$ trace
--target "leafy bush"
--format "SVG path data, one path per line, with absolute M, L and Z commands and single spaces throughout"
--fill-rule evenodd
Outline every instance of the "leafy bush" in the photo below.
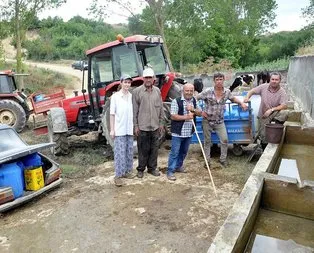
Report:
M 235 72 L 252 72 L 256 71 L 271 70 L 273 71 L 278 70 L 284 70 L 288 69 L 289 65 L 289 61 L 290 61 L 288 57 L 280 59 L 278 59 L 274 61 L 266 62 L 259 63 L 248 66 L 244 68 L 236 69 Z
M 78 16 L 71 19 L 67 22 L 63 22 L 62 20 L 56 18 L 52 19 L 51 18 L 41 21 L 40 37 L 38 39 L 30 41 L 31 40 L 26 41 L 25 46 L 27 50 L 27 55 L 28 59 L 37 60 L 43 60 L 47 61 L 61 59 L 81 59 L 85 58 L 85 53 L 88 49 L 115 39 L 115 35 L 119 33 L 127 35 L 128 33 L 127 28 L 122 26 L 121 27 L 113 28 L 112 26 L 99 21 L 92 21 Z
M 197 74 L 195 73 L 203 74 L 207 74 L 212 73 L 218 71 L 229 71 L 233 69 L 232 66 L 232 62 L 227 59 L 223 59 L 216 63 L 215 62 L 213 57 L 210 57 L 204 61 L 197 64 L 189 64 L 184 67 L 182 72 L 185 74 Z

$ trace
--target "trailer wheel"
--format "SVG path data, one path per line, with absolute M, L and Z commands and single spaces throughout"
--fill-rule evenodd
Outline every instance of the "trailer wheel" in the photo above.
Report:
M 69 145 L 66 132 L 60 133 L 54 133 L 53 130 L 53 126 L 52 119 L 50 114 L 48 114 L 47 126 L 48 128 L 48 134 L 49 142 L 55 142 L 56 144 L 55 146 L 50 148 L 51 153 L 55 155 L 56 156 L 65 155 L 69 154 L 70 150 L 69 149 Z
M 13 127 L 17 132 L 21 132 L 25 126 L 26 124 L 26 113 L 22 106 L 16 102 L 12 100 L 0 100 L 0 123 L 8 125 Z
M 242 149 L 241 145 L 237 144 L 233 144 L 233 148 L 232 151 L 235 156 L 241 156 L 243 153 L 243 147 Z

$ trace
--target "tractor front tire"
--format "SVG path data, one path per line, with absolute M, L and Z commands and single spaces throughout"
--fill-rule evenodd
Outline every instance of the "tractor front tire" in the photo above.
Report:
M 48 120 L 47 124 L 48 128 L 48 134 L 49 142 L 53 142 L 57 144 L 56 145 L 50 149 L 52 154 L 56 156 L 67 155 L 70 153 L 69 144 L 67 136 L 67 132 L 58 133 L 54 133 L 53 130 L 53 125 L 51 117 L 51 115 L 48 115 Z
M 4 100 L 0 100 L 0 123 L 8 125 L 13 127 L 17 132 L 21 132 L 25 126 L 26 124 L 26 113 L 22 106 L 18 103 L 12 100 L 6 99 Z

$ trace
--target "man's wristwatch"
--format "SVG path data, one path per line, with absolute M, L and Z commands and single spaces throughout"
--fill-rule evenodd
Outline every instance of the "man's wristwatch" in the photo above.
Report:
M 271 108 L 271 112 L 274 112 L 274 110 L 275 109 Z
M 195 109 L 191 109 L 193 110 L 190 110 L 190 112 L 195 113 Z

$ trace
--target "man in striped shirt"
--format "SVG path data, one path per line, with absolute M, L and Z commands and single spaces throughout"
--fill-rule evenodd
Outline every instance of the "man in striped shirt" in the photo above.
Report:
M 270 123 L 273 119 L 278 121 L 283 122 L 287 119 L 288 113 L 285 109 L 287 109 L 287 95 L 284 89 L 280 85 L 281 80 L 281 76 L 279 72 L 274 72 L 270 74 L 270 83 L 265 83 L 254 88 L 248 92 L 247 96 L 244 100 L 244 102 L 248 102 L 252 95 L 256 94 L 261 96 L 261 102 L 258 115 L 259 123 L 259 127 L 260 137 L 263 145 L 267 143 L 265 136 L 265 124 Z

